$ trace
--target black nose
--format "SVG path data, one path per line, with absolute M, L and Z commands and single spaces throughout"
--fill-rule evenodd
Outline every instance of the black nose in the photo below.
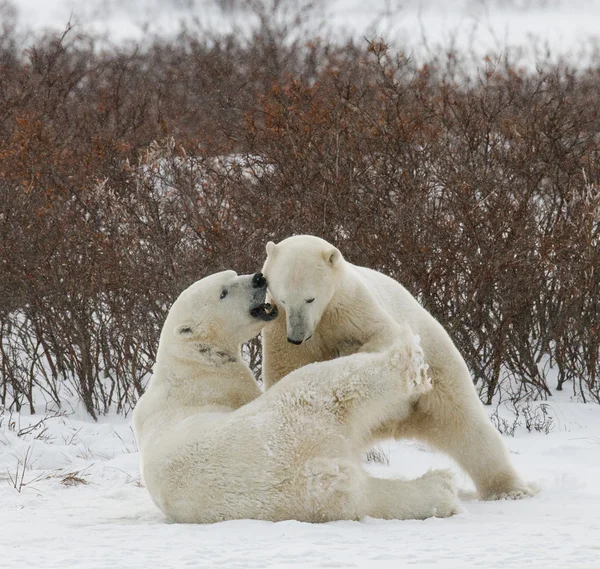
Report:
M 288 337 L 287 340 L 288 342 L 293 344 L 295 345 L 299 345 L 303 343 L 303 340 L 294 340 Z
M 253 288 L 264 288 L 267 286 L 267 282 L 262 273 L 257 273 L 253 276 L 252 283 Z

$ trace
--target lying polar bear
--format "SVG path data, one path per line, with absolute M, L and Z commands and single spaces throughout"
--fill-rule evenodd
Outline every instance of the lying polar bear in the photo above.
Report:
M 247 365 L 240 358 L 240 345 L 256 335 L 277 312 L 265 303 L 266 282 L 262 275 L 237 276 L 233 271 L 224 271 L 198 281 L 182 293 L 171 308 L 162 330 L 155 368 L 148 388 L 134 410 L 134 428 L 140 451 L 142 475 L 153 500 L 166 516 L 177 522 L 205 523 L 244 518 L 278 521 L 288 519 L 312 522 L 371 517 L 405 519 L 450 516 L 459 510 L 451 475 L 446 471 L 433 471 L 413 481 L 376 479 L 368 475 L 361 465 L 361 456 L 373 430 L 381 423 L 407 415 L 414 400 L 431 388 L 421 350 L 416 342 L 398 342 L 384 353 L 355 355 L 304 367 L 287 376 L 265 394 L 261 394 Z

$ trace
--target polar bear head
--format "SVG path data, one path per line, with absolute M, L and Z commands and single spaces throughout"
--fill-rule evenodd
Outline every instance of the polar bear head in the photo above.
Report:
M 315 330 L 325 310 L 336 292 L 342 273 L 344 260 L 339 250 L 327 242 L 317 237 L 306 235 L 300 235 L 287 238 L 277 244 L 270 242 L 266 245 L 267 257 L 263 270 L 269 284 L 269 294 L 276 304 L 285 311 L 288 342 L 300 344 L 310 338 Z
M 267 282 L 261 273 L 239 276 L 233 271 L 223 271 L 199 280 L 182 292 L 171 307 L 161 333 L 160 348 L 166 345 L 169 355 L 186 360 L 211 359 L 216 363 L 235 359 L 240 345 L 257 335 L 267 322 L 277 317 L 277 309 L 265 302 Z

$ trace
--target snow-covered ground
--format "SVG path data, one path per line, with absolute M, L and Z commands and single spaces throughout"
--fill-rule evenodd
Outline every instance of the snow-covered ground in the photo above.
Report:
M 508 46 L 530 44 L 534 38 L 539 49 L 550 48 L 554 55 L 566 56 L 580 64 L 578 52 L 597 43 L 600 26 L 600 0 L 370 0 L 315 0 L 316 10 L 312 11 L 309 23 L 324 34 L 332 31 L 350 35 L 360 40 L 380 34 L 390 41 L 417 53 L 440 44 L 447 46 L 451 44 L 460 49 L 472 49 L 480 55 L 489 51 L 500 52 Z M 248 14 L 234 11 L 225 14 L 218 9 L 214 0 L 87 0 L 13 0 L 18 9 L 21 28 L 39 31 L 48 28 L 63 29 L 69 19 L 80 29 L 105 34 L 112 43 L 126 40 L 141 41 L 153 34 L 168 35 L 178 31 L 182 22 L 193 26 L 195 18 L 204 28 L 214 32 L 231 29 L 235 25 L 245 30 L 252 19 Z M 282 5 L 293 6 L 295 2 L 289 1 Z
M 556 428 L 549 434 L 529 434 L 522 428 L 515 437 L 506 439 L 516 465 L 525 477 L 542 487 L 537 497 L 521 501 L 481 502 L 465 497 L 464 513 L 453 518 L 402 522 L 370 519 L 313 525 L 291 521 L 279 523 L 236 521 L 204 526 L 190 526 L 167 523 L 140 484 L 137 450 L 128 419 L 108 417 L 95 424 L 79 413 L 48 418 L 27 433 L 42 417 L 1 413 L 0 436 L 0 565 L 3 569 L 140 568 L 282 568 L 353 567 L 369 569 L 411 567 L 449 569 L 471 567 L 507 569 L 599 569 L 600 563 L 600 406 L 570 402 L 567 394 L 559 394 L 561 399 L 550 403 Z M 414 477 L 431 468 L 449 467 L 457 472 L 460 485 L 467 495 L 473 487 L 447 458 L 414 442 L 384 444 L 392 459 L 389 466 L 370 466 L 377 475 Z M 27 468 L 21 471 L 26 456 Z

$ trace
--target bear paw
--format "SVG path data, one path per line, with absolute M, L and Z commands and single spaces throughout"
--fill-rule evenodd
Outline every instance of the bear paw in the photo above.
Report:
M 539 489 L 535 484 L 528 485 L 523 483 L 518 483 L 513 486 L 502 489 L 496 489 L 482 494 L 481 499 L 488 501 L 511 500 L 519 500 L 531 497 L 538 493 Z
M 426 498 L 422 518 L 435 517 L 449 517 L 462 512 L 462 509 L 457 494 L 457 489 L 454 476 L 449 470 L 433 470 L 422 476 L 419 480 L 422 493 Z
M 413 336 L 412 340 L 407 343 L 403 341 L 397 342 L 393 345 L 390 351 L 390 364 L 398 372 L 402 390 L 422 394 L 428 392 L 432 387 L 432 380 L 428 373 L 429 366 L 425 361 L 424 353 L 419 344 L 419 336 Z

